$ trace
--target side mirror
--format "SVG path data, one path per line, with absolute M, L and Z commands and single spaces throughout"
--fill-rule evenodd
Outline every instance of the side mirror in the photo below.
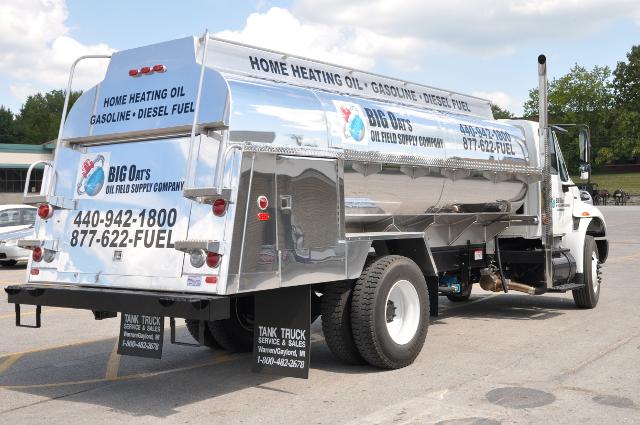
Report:
M 589 180 L 590 170 L 591 172 L 590 159 L 590 144 L 589 133 L 588 129 L 584 128 L 579 130 L 579 148 L 580 168 L 579 166 L 580 178 L 582 180 Z
M 580 175 L 580 179 L 583 180 L 589 180 L 589 176 L 591 169 L 590 164 L 586 163 L 582 163 L 579 168 Z

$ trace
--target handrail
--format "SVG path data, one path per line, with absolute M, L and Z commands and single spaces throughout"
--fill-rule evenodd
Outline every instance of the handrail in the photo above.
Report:
M 54 161 L 58 151 L 59 150 L 65 123 L 71 93 L 71 89 L 76 66 L 77 66 L 80 61 L 87 59 L 107 59 L 111 58 L 111 55 L 83 55 L 76 59 L 72 64 L 70 68 L 69 77 L 67 85 L 65 97 L 59 130 L 57 138 L 56 150 L 54 154 Z
M 195 104 L 194 116 L 191 131 L 188 157 L 187 162 L 187 174 L 185 179 L 188 187 L 193 187 L 194 173 L 193 161 L 194 153 L 194 142 L 199 114 L 204 76 L 206 65 L 206 60 L 209 37 L 209 33 L 207 29 L 202 38 L 204 42 L 202 56 L 202 62 L 200 72 L 196 99 Z
M 41 164 L 45 164 L 45 166 L 50 166 L 53 170 L 53 166 L 51 161 L 41 160 L 32 163 L 29 167 L 27 173 L 25 181 L 25 185 L 23 193 L 23 198 L 38 196 L 41 195 L 29 195 L 29 192 L 28 192 L 31 174 L 36 165 Z M 48 194 L 54 176 L 52 175 L 48 182 L 47 188 L 44 195 Z M 40 191 L 42 193 L 42 185 Z M 44 180 L 44 173 L 43 175 L 43 182 Z
M 76 59 L 72 64 L 70 68 L 68 81 L 67 85 L 59 129 L 53 161 L 38 161 L 31 164 L 28 170 L 25 182 L 25 186 L 23 194 L 23 198 L 35 197 L 37 195 L 29 196 L 28 193 L 31 173 L 36 165 L 41 164 L 51 167 L 52 172 L 43 194 L 43 189 L 41 186 L 40 196 L 44 195 L 45 199 L 49 197 L 52 189 L 55 176 L 55 169 L 53 165 L 60 150 L 62 141 L 62 137 L 71 94 L 71 89 L 76 67 L 81 60 L 90 59 L 106 59 L 111 58 L 111 55 L 84 55 Z M 43 184 L 44 182 L 44 175 L 43 177 Z

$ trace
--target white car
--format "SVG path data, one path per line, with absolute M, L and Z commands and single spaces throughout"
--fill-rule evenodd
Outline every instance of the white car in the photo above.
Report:
M 2 205 L 0 208 L 0 266 L 12 266 L 19 262 L 27 261 L 31 255 L 31 251 L 17 247 L 17 241 L 20 239 L 29 239 L 35 237 L 34 230 L 34 225 L 37 212 L 37 208 L 26 205 Z

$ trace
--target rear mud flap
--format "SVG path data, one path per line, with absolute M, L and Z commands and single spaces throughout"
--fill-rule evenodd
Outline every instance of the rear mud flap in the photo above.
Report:
M 255 293 L 255 315 L 253 365 L 253 371 L 257 373 L 266 373 L 283 376 L 302 378 L 308 379 L 310 354 L 311 290 L 309 285 L 305 285 Z

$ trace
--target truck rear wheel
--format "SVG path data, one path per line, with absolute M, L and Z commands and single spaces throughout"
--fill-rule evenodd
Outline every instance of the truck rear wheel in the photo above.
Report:
M 373 366 L 389 369 L 402 368 L 412 363 L 422 349 L 427 334 L 429 315 L 429 298 L 427 285 L 422 271 L 413 261 L 405 257 L 394 255 L 380 257 L 368 265 L 356 283 L 354 288 L 351 309 L 352 330 L 356 346 L 364 359 Z
M 193 338 L 197 341 L 199 340 L 199 321 L 192 319 L 185 319 L 187 329 Z M 204 346 L 212 348 L 219 348 L 219 346 L 213 338 L 205 321 L 204 338 Z
M 597 246 L 592 236 L 585 236 L 583 259 L 583 281 L 585 285 L 583 288 L 573 291 L 572 293 L 576 306 L 580 308 L 594 308 L 597 304 L 599 299 L 601 278 L 600 273 L 601 265 L 599 261 L 599 256 Z
M 353 282 L 349 281 L 343 281 L 325 285 L 321 299 L 321 305 L 322 327 L 326 343 L 333 355 L 341 361 L 348 364 L 359 364 L 363 363 L 363 359 L 358 350 L 355 344 L 351 328 L 351 302 L 353 287 Z
M 230 309 L 230 318 L 222 320 L 207 322 L 207 325 L 213 339 L 223 348 L 232 352 L 244 352 L 253 350 L 254 316 L 254 297 L 242 297 L 232 299 Z

